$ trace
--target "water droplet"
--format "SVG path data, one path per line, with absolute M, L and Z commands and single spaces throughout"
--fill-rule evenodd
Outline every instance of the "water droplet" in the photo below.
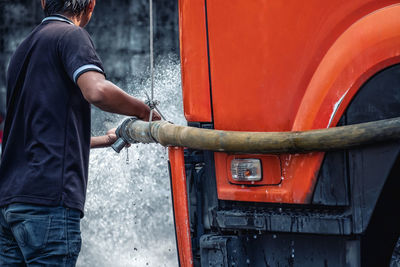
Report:
M 129 165 L 129 151 L 127 146 L 126 149 L 126 165 Z

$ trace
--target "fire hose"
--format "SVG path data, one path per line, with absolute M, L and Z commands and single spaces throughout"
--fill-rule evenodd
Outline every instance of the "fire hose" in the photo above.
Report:
M 125 120 L 117 130 L 116 132 L 118 139 L 113 146 L 114 150 L 118 152 L 128 143 L 153 143 L 157 142 L 164 146 L 173 146 L 186 147 L 194 149 L 225 152 L 248 153 L 274 154 L 291 153 L 304 153 L 314 151 L 326 151 L 346 149 L 381 142 L 398 140 L 400 137 L 400 118 L 395 118 L 363 123 L 329 128 L 303 131 L 273 132 L 246 132 L 234 131 L 214 130 L 185 126 L 175 125 L 166 121 L 157 121 L 147 122 L 132 118 Z

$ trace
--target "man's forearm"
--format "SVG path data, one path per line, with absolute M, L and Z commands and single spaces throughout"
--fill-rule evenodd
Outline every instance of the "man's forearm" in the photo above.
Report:
M 144 120 L 149 120 L 150 109 L 147 105 L 140 100 L 126 93 L 121 89 L 109 81 L 105 80 L 99 87 L 99 91 L 100 97 L 91 102 L 93 104 L 99 108 L 105 111 L 130 116 L 136 116 Z
M 109 139 L 111 138 L 107 135 L 103 135 L 105 136 L 101 136 L 91 137 L 90 144 L 90 148 L 102 148 L 111 146 L 115 141 L 116 140 Z
M 78 79 L 78 85 L 87 101 L 105 111 L 130 116 L 135 116 L 144 120 L 149 120 L 150 108 L 140 100 L 128 94 L 111 82 L 106 80 L 103 74 L 91 71 L 81 75 Z

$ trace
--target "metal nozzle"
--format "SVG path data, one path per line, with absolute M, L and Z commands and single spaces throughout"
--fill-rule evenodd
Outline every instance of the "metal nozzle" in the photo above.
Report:
M 134 143 L 135 141 L 130 138 L 127 134 L 127 128 L 128 124 L 137 120 L 137 118 L 135 117 L 134 117 L 126 119 L 118 128 L 117 127 L 116 134 L 118 138 L 116 142 L 111 146 L 114 150 L 115 152 L 120 153 L 120 152 L 124 147 L 130 143 Z
M 114 150 L 115 152 L 119 153 L 128 143 L 122 138 L 118 138 L 116 142 L 111 146 Z

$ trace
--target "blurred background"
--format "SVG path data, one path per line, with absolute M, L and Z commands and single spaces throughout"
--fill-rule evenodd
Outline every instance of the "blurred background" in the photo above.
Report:
M 158 145 L 136 145 L 117 154 L 110 149 L 92 150 L 90 158 L 89 181 L 87 199 L 82 227 L 83 244 L 78 266 L 177 266 L 177 261 L 166 150 Z M 144 91 L 150 92 L 149 71 L 149 0 L 98 0 L 92 20 L 86 28 L 93 40 L 97 51 L 103 62 L 107 78 L 129 93 L 144 100 L 145 96 Z M 153 0 L 154 30 L 155 74 L 155 98 L 161 101 L 160 108 L 169 120 L 179 124 L 185 124 L 182 110 L 180 82 L 179 51 L 178 0 Z M 6 83 L 6 72 L 10 57 L 20 43 L 44 17 L 39 0 L 0 0 L 0 111 L 5 111 Z M 92 111 L 92 135 L 99 135 L 119 124 L 125 117 L 103 112 L 93 106 Z

